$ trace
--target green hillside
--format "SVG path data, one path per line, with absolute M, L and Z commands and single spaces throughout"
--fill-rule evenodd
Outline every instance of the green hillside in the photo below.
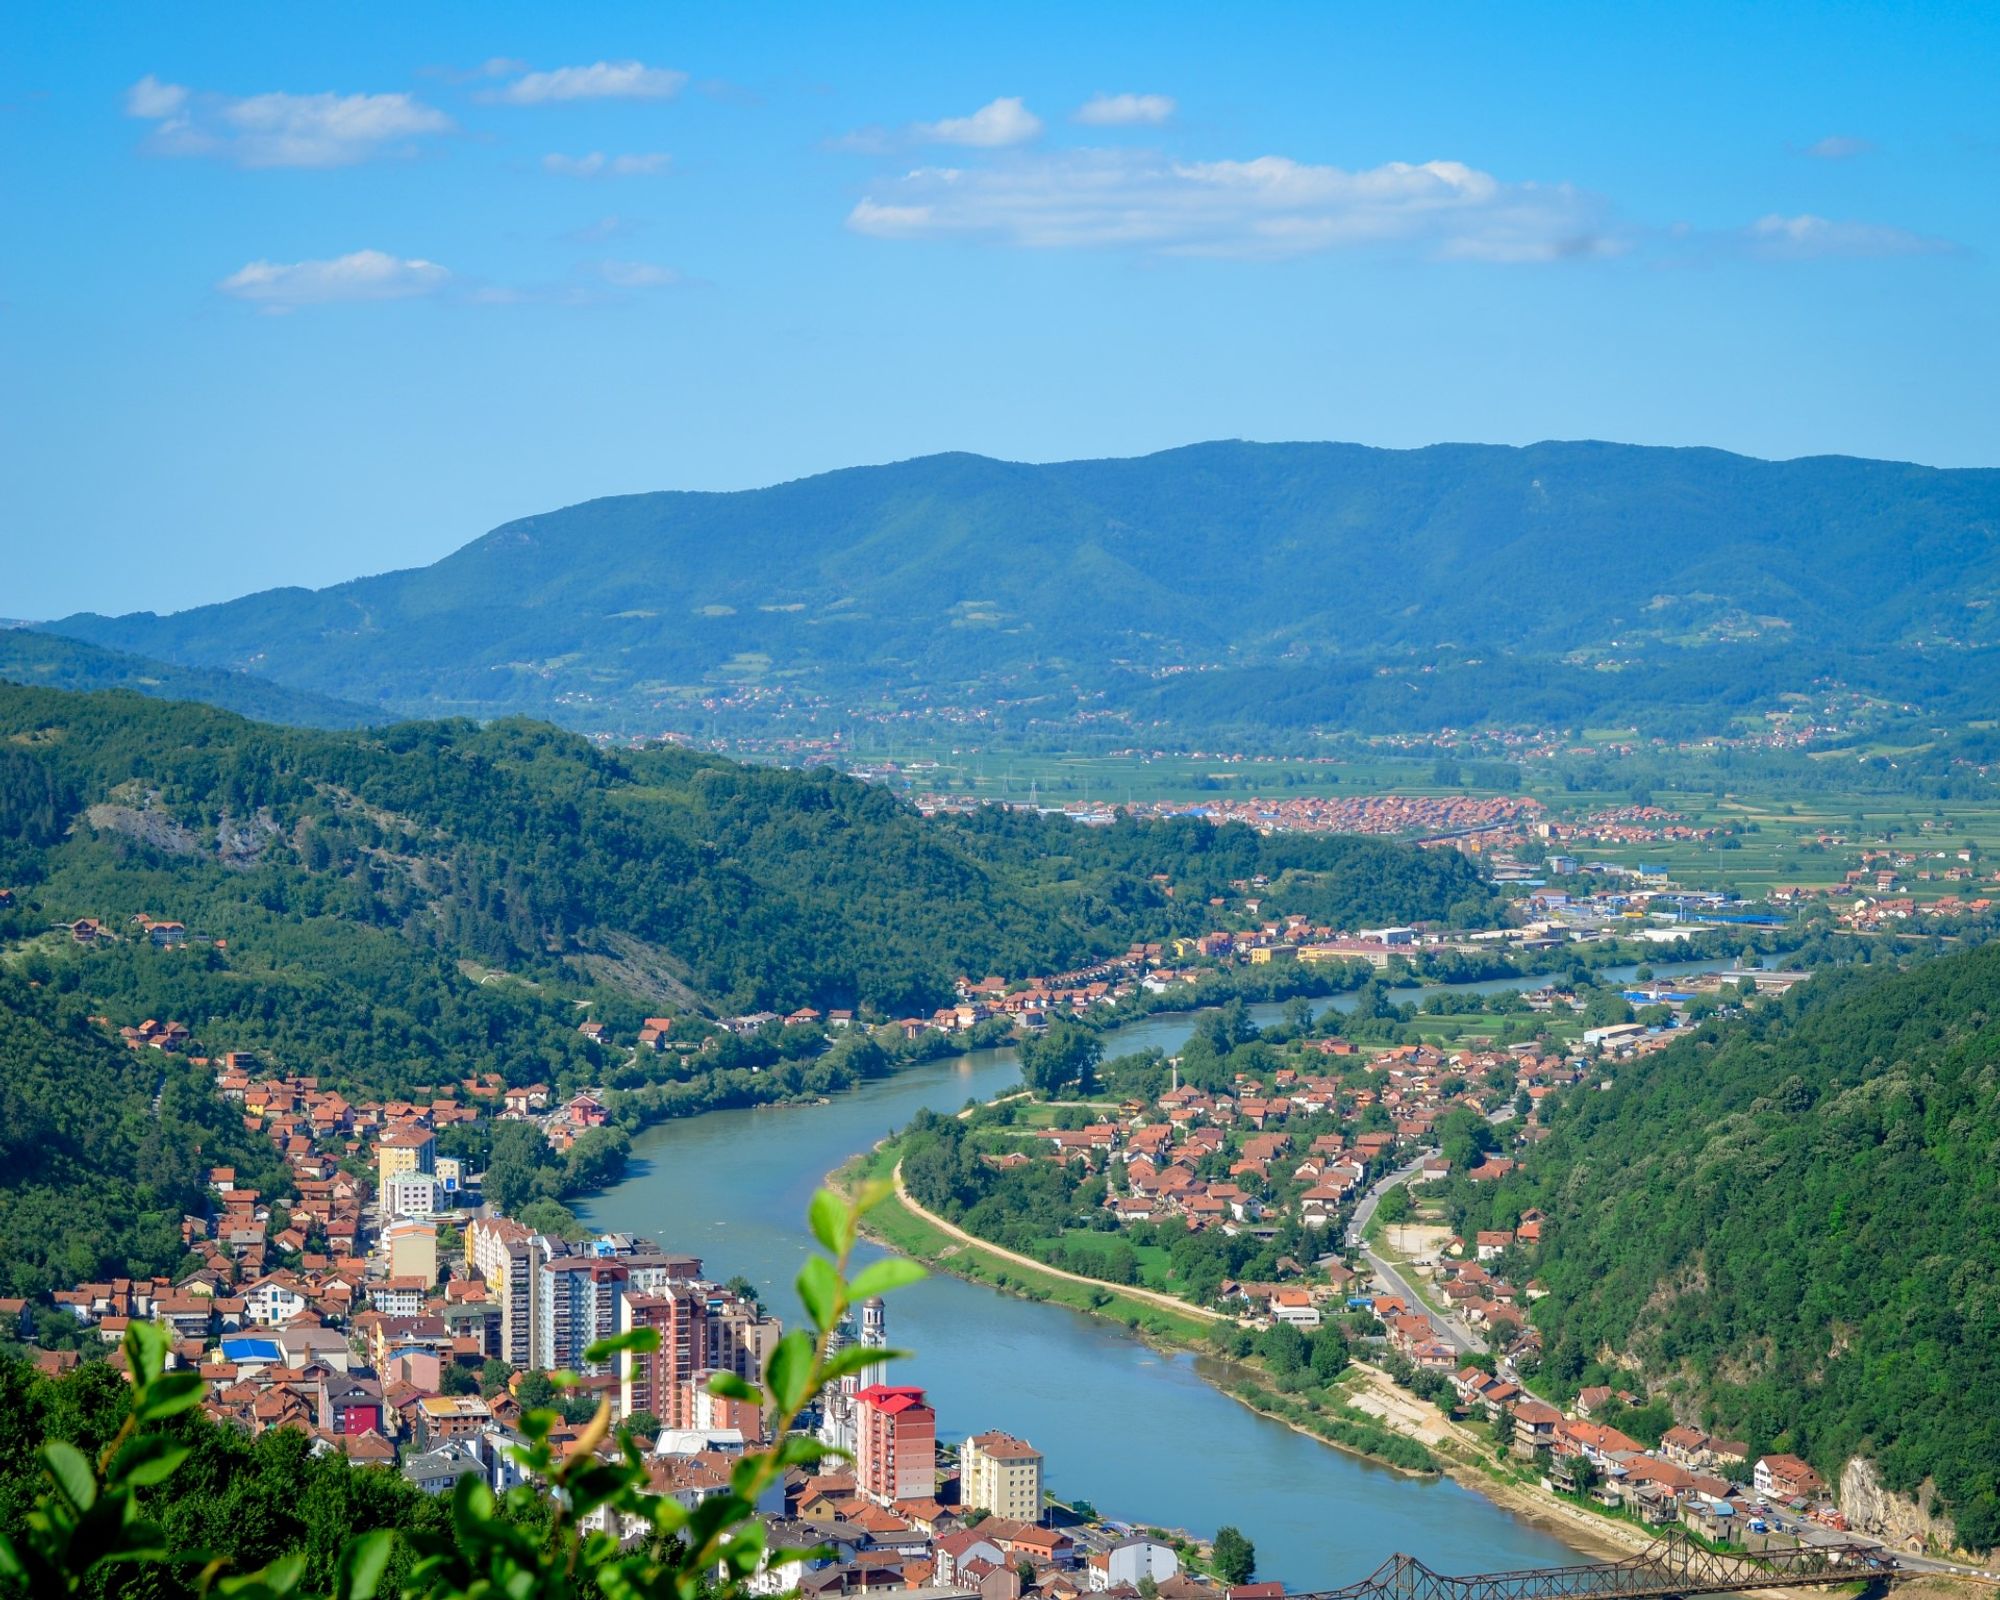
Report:
M 176 1056 L 150 1051 L 132 1052 L 87 1020 L 88 1006 L 78 997 L 55 996 L 0 966 L 0 1294 L 33 1294 L 111 1273 L 170 1273 L 183 1258 L 180 1218 L 204 1205 L 210 1165 L 238 1166 L 246 1187 L 265 1187 L 259 1176 L 279 1170 L 270 1142 L 245 1132 L 240 1119 L 215 1095 L 211 1073 Z
M 151 1015 L 226 1028 L 229 1044 L 381 1084 L 431 1083 L 484 1070 L 552 1081 L 585 1050 L 575 1032 L 577 998 L 632 1026 L 648 1011 L 861 1006 L 892 1017 L 944 1003 L 959 973 L 1018 975 L 1064 970 L 1142 940 L 1205 928 L 1205 898 L 1250 875 L 1280 876 L 1323 914 L 1356 923 L 1486 914 L 1492 893 L 1463 857 L 1356 839 L 1280 839 L 1194 821 L 1084 829 L 1059 818 L 997 812 L 928 821 L 889 794 L 828 772 L 749 767 L 679 750 L 609 751 L 542 723 L 412 723 L 371 732 L 314 732 L 250 723 L 217 710 L 118 693 L 72 695 L 0 684 L 0 882 L 17 890 L 6 928 L 47 985 L 96 997 L 123 1023 Z M 140 912 L 181 921 L 201 937 L 163 963 L 139 940 L 79 952 L 48 926 L 89 915 L 117 932 Z
M 180 663 L 251 667 L 281 683 L 417 713 L 531 711 L 579 726 L 648 729 L 687 720 L 723 690 L 757 691 L 753 713 L 779 722 L 884 705 L 922 712 L 962 697 L 1049 717 L 1091 708 L 1188 727 L 1318 724 L 1392 728 L 1573 715 L 1594 706 L 1726 719 L 1742 700 L 1851 674 L 1891 695 L 1908 678 L 1991 681 L 2000 628 L 2000 474 L 1828 457 L 1771 463 L 1714 452 L 1580 443 L 1387 451 L 1344 445 L 1215 443 L 1142 458 L 1032 466 L 961 455 L 932 457 L 731 494 L 659 493 L 600 500 L 507 524 L 433 565 L 320 590 L 284 589 L 166 617 L 69 617 L 55 631 Z
M 289 689 L 242 671 L 171 664 L 25 628 L 0 629 L 0 679 L 26 685 L 81 691 L 123 688 L 157 699 L 194 701 L 264 721 L 323 728 L 354 728 L 391 720 L 388 713 L 307 691 Z
M 1561 1391 L 1606 1376 L 1598 1361 L 1641 1372 L 1683 1412 L 1761 1450 L 1794 1450 L 1835 1481 L 1851 1456 L 1874 1458 L 1890 1488 L 1908 1493 L 1934 1481 L 1967 1547 L 2000 1544 L 2000 1200 L 2000 946 L 1990 946 L 1887 975 L 1854 970 L 1826 977 L 1744 1024 L 1710 1028 L 1621 1073 L 1610 1092 L 1576 1091 L 1550 1137 L 1495 1195 L 1460 1188 L 1468 1226 L 1505 1225 L 1531 1204 L 1554 1219 L 1534 1268 L 1552 1291 L 1534 1313 L 1548 1343 L 1543 1377 Z

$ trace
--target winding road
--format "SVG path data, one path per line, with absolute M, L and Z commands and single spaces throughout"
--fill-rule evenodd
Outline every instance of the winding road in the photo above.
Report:
M 1376 1253 L 1365 1241 L 1365 1232 L 1383 1195 L 1391 1189 L 1407 1183 L 1436 1152 L 1424 1151 L 1408 1164 L 1378 1180 L 1358 1202 L 1347 1229 L 1346 1242 L 1350 1248 L 1358 1250 L 1382 1285 L 1428 1318 L 1439 1335 L 1461 1355 L 1486 1352 L 1487 1343 L 1464 1324 L 1437 1314 L 1414 1289 L 1398 1268 Z
M 1168 1311 L 1213 1322 L 1232 1322 L 1234 1318 L 1161 1292 L 1139 1287 L 1114 1284 L 1046 1264 L 1030 1256 L 1004 1248 L 971 1234 L 923 1207 L 912 1198 L 905 1184 L 901 1164 L 899 1160 L 894 1173 L 894 1191 L 898 1200 L 919 1218 L 960 1243 L 1016 1265 L 1056 1278 L 1150 1303 Z

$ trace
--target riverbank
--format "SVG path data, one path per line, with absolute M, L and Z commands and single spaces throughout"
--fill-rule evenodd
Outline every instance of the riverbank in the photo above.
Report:
M 878 1049 L 874 1060 L 823 1088 L 786 1091 L 768 1067 L 711 1069 L 689 1076 L 603 1090 L 612 1125 L 632 1140 L 659 1126 L 717 1113 L 823 1105 L 928 1065 L 968 1060 L 1018 1048 L 1022 1037 L 1011 1018 L 991 1018 L 962 1033 L 927 1032 L 914 1041 L 891 1036 L 886 1030 L 869 1036 Z M 1157 1024 L 1174 1024 L 1240 1000 L 1262 1014 L 1263 1026 L 1281 1021 L 1281 1007 L 1292 999 L 1329 999 L 1335 1011 L 1351 1007 L 1343 998 L 1384 976 L 1362 962 L 1312 967 L 1295 964 L 1209 970 L 1199 983 L 1155 991 L 1141 989 L 1112 1004 L 1093 1007 L 1071 1020 L 1110 1041 Z M 1395 1005 L 1417 1005 L 1439 994 L 1473 996 L 1525 987 L 1579 960 L 1599 977 L 1614 976 L 1650 961 L 1658 971 L 1711 970 L 1726 964 L 1726 958 L 1611 942 L 1533 953 L 1513 963 L 1499 962 L 1484 975 L 1447 981 L 1400 972 L 1388 977 L 1385 997 Z M 619 1181 L 623 1171 L 561 1190 L 556 1199 L 582 1203 Z M 844 1033 L 837 1044 L 863 1037 Z M 1553 958 L 1568 951 L 1564 964 Z
M 959 1278 L 1039 1303 L 1053 1303 L 1114 1322 L 1156 1349 L 1193 1355 L 1201 1378 L 1245 1407 L 1300 1434 L 1401 1474 L 1437 1476 L 1444 1468 L 1425 1445 L 1422 1428 L 1389 1425 L 1372 1407 L 1349 1402 L 1347 1373 L 1330 1383 L 1286 1393 L 1261 1365 L 1217 1353 L 1211 1336 L 1240 1325 L 1233 1317 L 1145 1288 L 1113 1285 L 1048 1265 L 980 1239 L 921 1206 L 902 1185 L 897 1144 L 891 1138 L 831 1174 L 828 1181 L 847 1191 L 869 1180 L 889 1183 L 892 1193 L 866 1215 L 864 1231 L 875 1242 Z
M 901 1180 L 899 1147 L 892 1136 L 829 1174 L 829 1182 L 847 1192 L 871 1180 L 889 1185 L 890 1194 L 867 1214 L 862 1229 L 874 1242 L 953 1276 L 1027 1300 L 1054 1304 L 1114 1322 L 1156 1349 L 1193 1355 L 1199 1375 L 1221 1394 L 1306 1438 L 1414 1478 L 1443 1475 L 1540 1530 L 1594 1554 L 1621 1559 L 1655 1542 L 1657 1532 L 1560 1497 L 1512 1465 L 1494 1459 L 1492 1438 L 1481 1429 L 1455 1421 L 1433 1404 L 1397 1386 L 1384 1370 L 1357 1359 L 1330 1384 L 1287 1393 L 1261 1365 L 1216 1354 L 1211 1335 L 1238 1325 L 1236 1319 L 1153 1290 L 1106 1284 L 982 1240 L 916 1203 Z

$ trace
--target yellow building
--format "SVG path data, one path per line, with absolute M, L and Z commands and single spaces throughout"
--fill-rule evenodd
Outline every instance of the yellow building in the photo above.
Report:
M 962 1509 L 981 1509 L 1000 1519 L 1039 1525 L 1043 1517 L 1043 1458 L 1041 1453 L 1025 1442 L 1004 1433 L 992 1432 L 968 1438 L 960 1453 L 960 1498 Z
M 435 1158 L 435 1139 L 430 1129 L 410 1125 L 387 1129 L 378 1140 L 378 1192 L 386 1189 L 390 1179 L 402 1175 L 432 1172 Z
M 427 1284 L 435 1284 L 438 1277 L 438 1230 L 434 1223 L 417 1220 L 402 1220 L 389 1225 L 383 1232 L 391 1278 L 418 1278 Z

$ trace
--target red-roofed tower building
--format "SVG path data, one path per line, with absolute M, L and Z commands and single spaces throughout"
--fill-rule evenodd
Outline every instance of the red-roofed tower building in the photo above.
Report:
M 863 1494 L 885 1505 L 895 1501 L 929 1499 L 936 1493 L 936 1417 L 921 1388 L 874 1384 L 856 1395 L 858 1486 Z

